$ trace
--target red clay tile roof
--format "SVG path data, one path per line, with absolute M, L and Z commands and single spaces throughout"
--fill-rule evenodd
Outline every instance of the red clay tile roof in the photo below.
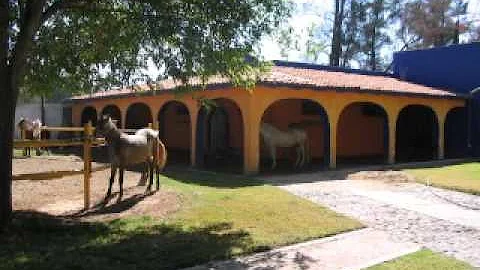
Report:
M 286 86 L 294 87 L 298 89 L 305 88 L 309 88 L 321 90 L 352 91 L 372 92 L 390 94 L 402 94 L 426 96 L 441 97 L 462 97 L 462 96 L 452 92 L 404 81 L 388 76 L 370 75 L 366 75 L 337 71 L 322 70 L 305 68 L 278 66 L 274 66 L 271 70 L 260 79 L 259 84 Z M 147 93 L 150 88 L 146 85 L 138 85 L 136 90 L 130 88 L 116 89 L 98 92 L 91 95 L 90 94 L 75 96 L 70 99 L 74 100 L 92 99 L 117 96 L 121 96 L 140 93 Z M 171 90 L 182 84 L 169 79 L 157 83 L 157 89 L 164 90 Z M 207 88 L 217 85 L 225 85 L 229 83 L 226 78 L 218 77 L 214 77 L 209 80 Z M 200 85 L 199 80 L 192 80 L 192 85 Z

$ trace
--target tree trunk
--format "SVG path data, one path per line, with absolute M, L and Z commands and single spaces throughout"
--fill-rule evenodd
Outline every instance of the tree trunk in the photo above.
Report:
M 330 66 L 339 66 L 342 52 L 342 39 L 343 35 L 342 30 L 342 26 L 344 18 L 344 10 L 345 0 L 336 0 L 335 3 L 334 25 L 333 28 L 332 39 L 330 59 Z
M 33 37 L 43 20 L 42 15 L 46 0 L 38 0 L 36 1 L 26 1 L 25 8 L 21 18 L 20 31 L 18 35 L 12 55 L 8 56 L 9 49 L 8 42 L 8 30 L 9 24 L 8 17 L 9 11 L 8 6 L 5 1 L 0 1 L 0 231 L 4 230 L 10 221 L 12 213 L 12 167 L 13 145 L 14 121 L 18 90 L 22 83 L 26 68 L 28 52 L 33 44 Z
M 42 93 L 41 98 L 41 119 L 42 125 L 46 125 L 47 124 L 45 118 L 45 97 Z
M 376 50 L 377 36 L 376 34 L 379 17 L 379 10 L 378 3 L 374 2 L 374 14 L 372 26 L 371 40 L 370 57 L 370 66 L 371 70 L 375 71 L 376 69 Z
M 11 89 L 13 88 L 8 76 L 3 76 L 6 74 L 0 74 L 3 80 L 0 80 L 0 90 L 4 102 L 0 108 L 0 157 L 1 155 L 0 164 L 0 232 L 4 230 L 8 224 L 9 224 L 12 212 L 12 167 L 13 145 L 14 121 L 16 104 L 17 98 L 15 89 Z

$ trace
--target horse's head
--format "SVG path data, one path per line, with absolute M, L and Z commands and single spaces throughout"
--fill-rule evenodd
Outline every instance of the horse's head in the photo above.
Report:
M 115 124 L 109 115 L 103 115 L 97 120 L 96 130 L 100 135 L 104 135 L 108 133 L 109 131 L 116 130 L 117 128 Z
M 27 130 L 31 130 L 32 128 L 32 122 L 27 118 L 21 117 L 20 120 L 17 125 L 19 129 Z
M 38 119 L 34 119 L 36 120 L 32 121 L 32 125 L 34 129 L 36 128 L 40 128 L 42 127 L 42 123 L 40 119 L 36 118 Z

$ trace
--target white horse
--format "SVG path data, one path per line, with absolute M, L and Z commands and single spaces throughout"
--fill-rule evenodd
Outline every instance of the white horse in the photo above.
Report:
M 31 139 L 34 140 L 41 140 L 41 132 L 42 122 L 38 118 L 32 121 L 27 118 L 22 117 L 17 125 L 21 132 L 23 131 L 27 131 L 32 132 L 32 136 Z M 41 154 L 40 148 L 36 148 L 36 154 L 39 155 Z M 30 149 L 27 149 L 27 155 L 30 155 Z M 25 139 L 27 138 L 22 138 Z
M 304 167 L 305 162 L 308 158 L 306 155 L 306 151 L 308 140 L 305 130 L 296 128 L 290 128 L 286 131 L 282 131 L 270 124 L 266 123 L 262 123 L 261 126 L 260 133 L 263 138 L 263 140 L 270 153 L 270 156 L 272 160 L 272 169 L 276 168 L 276 147 L 296 147 L 297 153 L 297 158 L 295 163 L 295 167 Z

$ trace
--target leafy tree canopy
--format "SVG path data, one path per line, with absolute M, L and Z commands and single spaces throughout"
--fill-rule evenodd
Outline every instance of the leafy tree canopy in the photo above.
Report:
M 74 92 L 125 85 L 143 77 L 149 58 L 162 72 L 162 77 L 170 77 L 180 80 L 188 85 L 189 79 L 193 77 L 201 78 L 204 83 L 210 75 L 225 75 L 235 83 L 250 86 L 264 65 L 254 57 L 254 48 L 263 34 L 271 32 L 289 11 L 284 0 L 0 0 L 0 142 L 0 212 L 0 233 L 10 221 L 12 210 L 12 189 L 11 185 L 14 118 L 16 102 L 20 93 L 43 95 L 59 90 Z M 249 54 L 251 61 L 244 61 Z
M 99 1 L 83 0 L 58 0 L 54 1 L 21 0 L 9 2 L 9 57 L 15 57 L 17 43 L 21 37 L 22 24 L 28 19 L 30 9 L 35 8 L 31 2 L 44 2 L 36 7 L 42 9 L 41 24 L 33 37 L 34 42 L 27 54 L 25 76 L 21 84 L 22 91 L 38 94 L 49 94 L 54 88 L 73 92 L 112 87 L 135 83 L 138 80 L 159 79 L 146 77 L 147 61 L 152 61 L 162 72 L 160 77 L 172 77 L 187 83 L 189 78 L 196 76 L 205 79 L 209 76 L 219 74 L 227 76 L 237 83 L 248 83 L 254 68 L 262 67 L 261 62 L 255 61 L 245 62 L 245 56 L 253 54 L 254 47 L 263 35 L 272 31 L 289 11 L 284 0 L 178 0 L 150 1 L 106 0 Z

